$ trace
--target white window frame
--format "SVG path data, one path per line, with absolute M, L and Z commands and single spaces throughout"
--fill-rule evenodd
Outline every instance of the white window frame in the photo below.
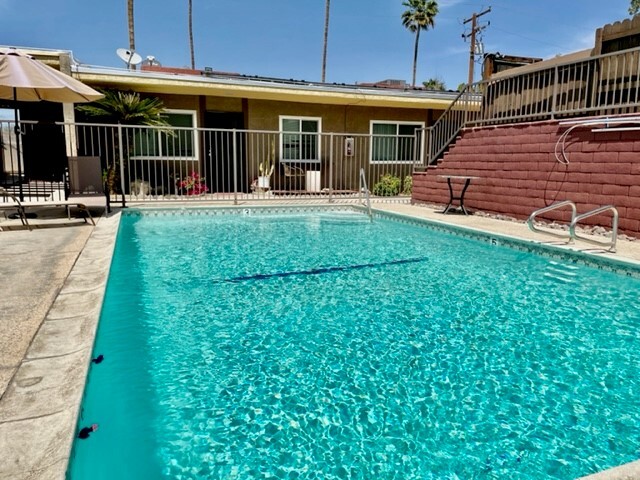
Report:
M 279 138 L 279 159 L 281 163 L 288 164 L 298 164 L 317 165 L 321 163 L 322 153 L 322 117 L 298 116 L 279 115 L 279 129 L 280 133 Z M 295 134 L 296 132 L 286 132 L 283 129 L 283 120 L 315 121 L 316 121 L 318 125 L 317 138 L 317 159 L 286 159 L 283 157 L 284 153 L 284 134 Z M 297 132 L 298 133 L 304 133 L 302 132 Z
M 164 109 L 164 112 L 168 114 L 173 114 L 192 115 L 192 125 L 191 129 L 193 133 L 193 156 L 179 156 L 163 155 L 163 147 L 164 147 L 161 135 L 157 134 L 158 150 L 159 154 L 154 156 L 148 155 L 132 156 L 131 160 L 142 160 L 151 161 L 155 160 L 188 161 L 199 161 L 200 149 L 200 141 L 197 123 L 198 116 L 196 110 L 182 109 Z M 155 127 L 151 129 L 158 132 L 158 127 Z M 179 128 L 184 132 L 184 127 L 173 127 L 175 128 Z
M 415 129 L 425 130 L 425 122 L 417 121 L 380 120 L 370 120 L 370 131 L 371 139 L 369 151 L 369 164 L 410 164 L 421 163 L 420 159 L 424 157 L 425 139 L 426 135 L 423 134 L 420 139 L 420 143 L 418 155 L 418 158 L 413 160 L 373 160 L 373 138 L 378 135 L 374 135 L 373 130 L 374 124 L 392 124 L 397 126 L 404 125 L 414 125 L 419 128 Z

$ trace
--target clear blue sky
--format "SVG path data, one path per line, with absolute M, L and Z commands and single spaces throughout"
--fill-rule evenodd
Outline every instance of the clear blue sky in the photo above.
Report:
M 467 79 L 469 45 L 460 37 L 465 31 L 463 20 L 491 5 L 493 11 L 480 20 L 491 23 L 483 33 L 485 52 L 547 58 L 593 46 L 595 29 L 607 23 L 628 18 L 629 0 L 500 0 L 491 2 L 475 0 L 439 0 L 440 9 L 434 29 L 422 34 L 418 63 L 418 82 L 435 76 L 444 80 L 448 88 L 454 89 Z M 196 66 L 245 74 L 320 81 L 325 0 L 193 0 Z M 126 0 L 0 0 L 0 44 L 72 50 L 79 61 L 86 64 L 118 67 L 124 65 L 115 54 L 116 47 L 128 47 Z M 391 78 L 411 81 L 414 36 L 401 25 L 402 0 L 332 0 L 326 81 L 342 83 L 369 82 Z M 142 56 L 153 55 L 166 66 L 187 66 L 189 62 L 187 23 L 187 0 L 135 0 L 136 49 Z

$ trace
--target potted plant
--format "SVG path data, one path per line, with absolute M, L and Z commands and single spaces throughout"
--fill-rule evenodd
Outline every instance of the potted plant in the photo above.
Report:
M 191 196 L 194 195 L 201 195 L 207 193 L 209 190 L 205 182 L 201 177 L 196 171 L 192 171 L 190 175 L 188 175 L 182 179 L 178 179 L 177 184 L 179 191 L 183 194 Z
M 259 175 L 257 181 L 257 188 L 261 191 L 266 191 L 270 189 L 270 178 L 274 171 L 275 167 L 275 142 L 273 139 L 270 143 L 270 147 L 267 156 L 264 161 L 259 164 Z

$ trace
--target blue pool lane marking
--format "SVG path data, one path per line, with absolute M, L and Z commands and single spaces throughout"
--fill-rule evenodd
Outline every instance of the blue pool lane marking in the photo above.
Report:
M 266 274 L 257 274 L 253 275 L 236 277 L 222 280 L 215 280 L 214 283 L 237 283 L 281 277 L 317 275 L 342 271 L 357 270 L 382 267 L 393 265 L 397 265 L 424 262 L 428 260 L 428 257 L 414 258 L 388 261 L 384 262 L 363 264 L 342 266 L 336 266 L 316 268 L 308 270 L 281 272 Z

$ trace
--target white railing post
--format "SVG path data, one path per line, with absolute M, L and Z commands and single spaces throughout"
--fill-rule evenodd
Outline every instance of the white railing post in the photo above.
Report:
M 126 207 L 125 180 L 124 176 L 125 172 L 124 165 L 124 149 L 123 138 L 122 125 L 118 122 L 118 134 L 119 152 L 120 174 L 121 187 L 122 197 L 122 204 L 123 208 Z
M 552 98 L 551 111 L 550 113 L 551 119 L 555 119 L 555 114 L 557 106 L 558 83 L 559 77 L 559 72 L 557 64 L 554 68 L 554 77 L 552 80 L 553 85 L 552 92 Z
M 329 157 L 329 203 L 333 203 L 333 159 L 334 133 L 330 133 Z
M 413 163 L 411 171 L 415 171 L 416 166 L 419 158 L 422 163 L 423 144 L 424 140 L 422 136 L 419 132 L 423 132 L 424 129 L 414 129 L 413 156 Z
M 425 132 L 427 145 L 426 146 L 426 162 L 423 164 L 426 168 L 430 163 L 432 153 L 433 137 L 433 127 L 431 126 L 427 128 L 426 128 Z
M 234 205 L 238 205 L 238 195 L 237 172 L 237 146 L 236 129 L 233 129 L 232 132 L 233 137 L 232 140 L 232 148 L 233 152 L 232 157 L 233 179 L 234 201 Z

